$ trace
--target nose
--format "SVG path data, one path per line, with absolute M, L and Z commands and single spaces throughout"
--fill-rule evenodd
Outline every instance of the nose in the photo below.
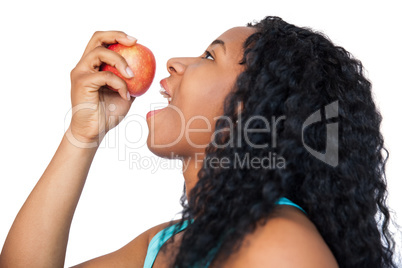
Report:
M 168 60 L 167 65 L 167 69 L 170 74 L 176 74 L 180 75 L 184 74 L 185 71 L 189 64 L 191 64 L 191 58 L 172 58 Z

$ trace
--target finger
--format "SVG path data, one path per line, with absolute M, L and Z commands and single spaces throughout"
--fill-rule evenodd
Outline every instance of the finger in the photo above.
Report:
M 83 57 L 95 48 L 95 47 L 102 46 L 110 44 L 119 43 L 126 46 L 132 46 L 136 43 L 137 39 L 121 31 L 98 31 L 93 34 L 93 35 L 88 44 L 84 52 Z
M 126 82 L 122 79 L 116 75 L 111 72 L 107 71 L 103 71 L 105 72 L 101 72 L 93 73 L 88 75 L 87 78 L 90 83 L 89 87 L 92 88 L 88 91 L 93 92 L 98 91 L 101 87 L 105 86 L 109 86 L 116 90 L 122 98 L 129 101 L 131 99 L 128 91 Z
M 116 68 L 122 75 L 128 79 L 134 77 L 134 75 L 132 71 L 129 67 L 127 62 L 125 58 L 116 52 L 103 47 L 97 47 L 88 54 L 81 62 L 82 66 L 80 66 L 80 62 L 78 68 L 83 71 L 88 71 L 88 70 L 92 71 L 96 70 L 100 67 L 103 62 L 111 66 Z

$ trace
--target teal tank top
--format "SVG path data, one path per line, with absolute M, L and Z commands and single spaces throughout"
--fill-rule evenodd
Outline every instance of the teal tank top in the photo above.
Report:
M 149 244 L 143 268 L 152 268 L 153 264 L 160 249 L 165 242 L 175 234 L 174 231 L 177 224 L 175 224 L 164 229 L 157 233 L 152 239 Z M 306 213 L 301 207 L 294 203 L 290 200 L 284 197 L 282 197 L 275 203 L 278 205 L 288 205 L 293 206 L 299 209 L 303 212 Z M 179 232 L 180 232 L 185 229 L 188 225 L 188 221 L 185 221 L 182 226 L 178 231 Z M 209 262 L 207 266 L 208 267 L 210 262 Z

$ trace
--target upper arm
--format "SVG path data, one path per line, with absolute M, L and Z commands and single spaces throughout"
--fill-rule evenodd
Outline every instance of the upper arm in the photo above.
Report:
M 292 267 L 307 268 L 338 267 L 337 263 L 332 253 L 325 242 L 312 223 L 305 219 L 305 221 L 284 216 L 286 217 L 276 217 L 270 220 L 263 226 L 257 227 L 256 231 L 251 234 L 246 236 L 238 252 L 225 263 L 225 267 L 239 268 L 242 267 L 277 267 L 288 268 Z
M 126 245 L 119 249 L 111 253 L 98 257 L 77 265 L 73 268 L 83 268 L 100 267 L 98 268 L 107 267 L 143 267 L 144 261 L 147 251 L 148 244 L 149 230 L 138 236 Z
M 137 268 L 143 267 L 149 243 L 153 236 L 158 232 L 166 227 L 171 224 L 171 222 L 167 222 L 156 226 L 144 232 L 138 236 L 126 245 L 118 250 L 108 254 L 98 257 L 77 265 L 72 268 L 90 268 L 94 267 L 98 268 L 123 267 Z

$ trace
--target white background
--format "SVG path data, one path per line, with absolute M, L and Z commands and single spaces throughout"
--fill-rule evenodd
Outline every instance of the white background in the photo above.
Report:
M 291 23 L 301 26 L 309 26 L 326 34 L 337 44 L 342 46 L 362 61 L 372 82 L 375 96 L 383 115 L 383 132 L 390 155 L 387 170 L 389 189 L 389 204 L 397 214 L 402 215 L 401 185 L 399 168 L 402 158 L 400 134 L 401 61 L 401 48 L 400 27 L 402 23 L 395 0 L 373 5 L 371 1 L 245 1 L 106 1 L 2 1 L 0 8 L 0 53 L 1 113 L 0 150 L 0 245 L 2 245 L 15 216 L 33 187 L 44 171 L 56 150 L 69 121 L 70 97 L 70 72 L 78 62 L 90 37 L 96 30 L 121 30 L 138 38 L 138 42 L 152 49 L 157 60 L 157 71 L 153 86 L 145 95 L 135 100 L 129 115 L 144 118 L 152 103 L 165 101 L 159 93 L 159 81 L 168 75 L 165 62 L 172 56 L 200 56 L 210 42 L 227 29 L 261 19 L 268 15 L 276 15 Z M 132 158 L 139 154 L 143 165 L 160 160 L 149 151 L 144 142 L 148 132 L 145 124 L 128 123 L 134 120 L 126 120 L 107 136 L 96 156 L 73 221 L 67 253 L 66 266 L 70 266 L 94 257 L 116 250 L 144 231 L 153 226 L 171 219 L 180 211 L 179 199 L 182 193 L 183 181 L 180 162 L 164 160 L 164 166 L 154 171 L 152 167 L 139 169 L 133 166 Z M 137 143 L 137 148 L 133 148 L 136 140 L 143 141 Z

